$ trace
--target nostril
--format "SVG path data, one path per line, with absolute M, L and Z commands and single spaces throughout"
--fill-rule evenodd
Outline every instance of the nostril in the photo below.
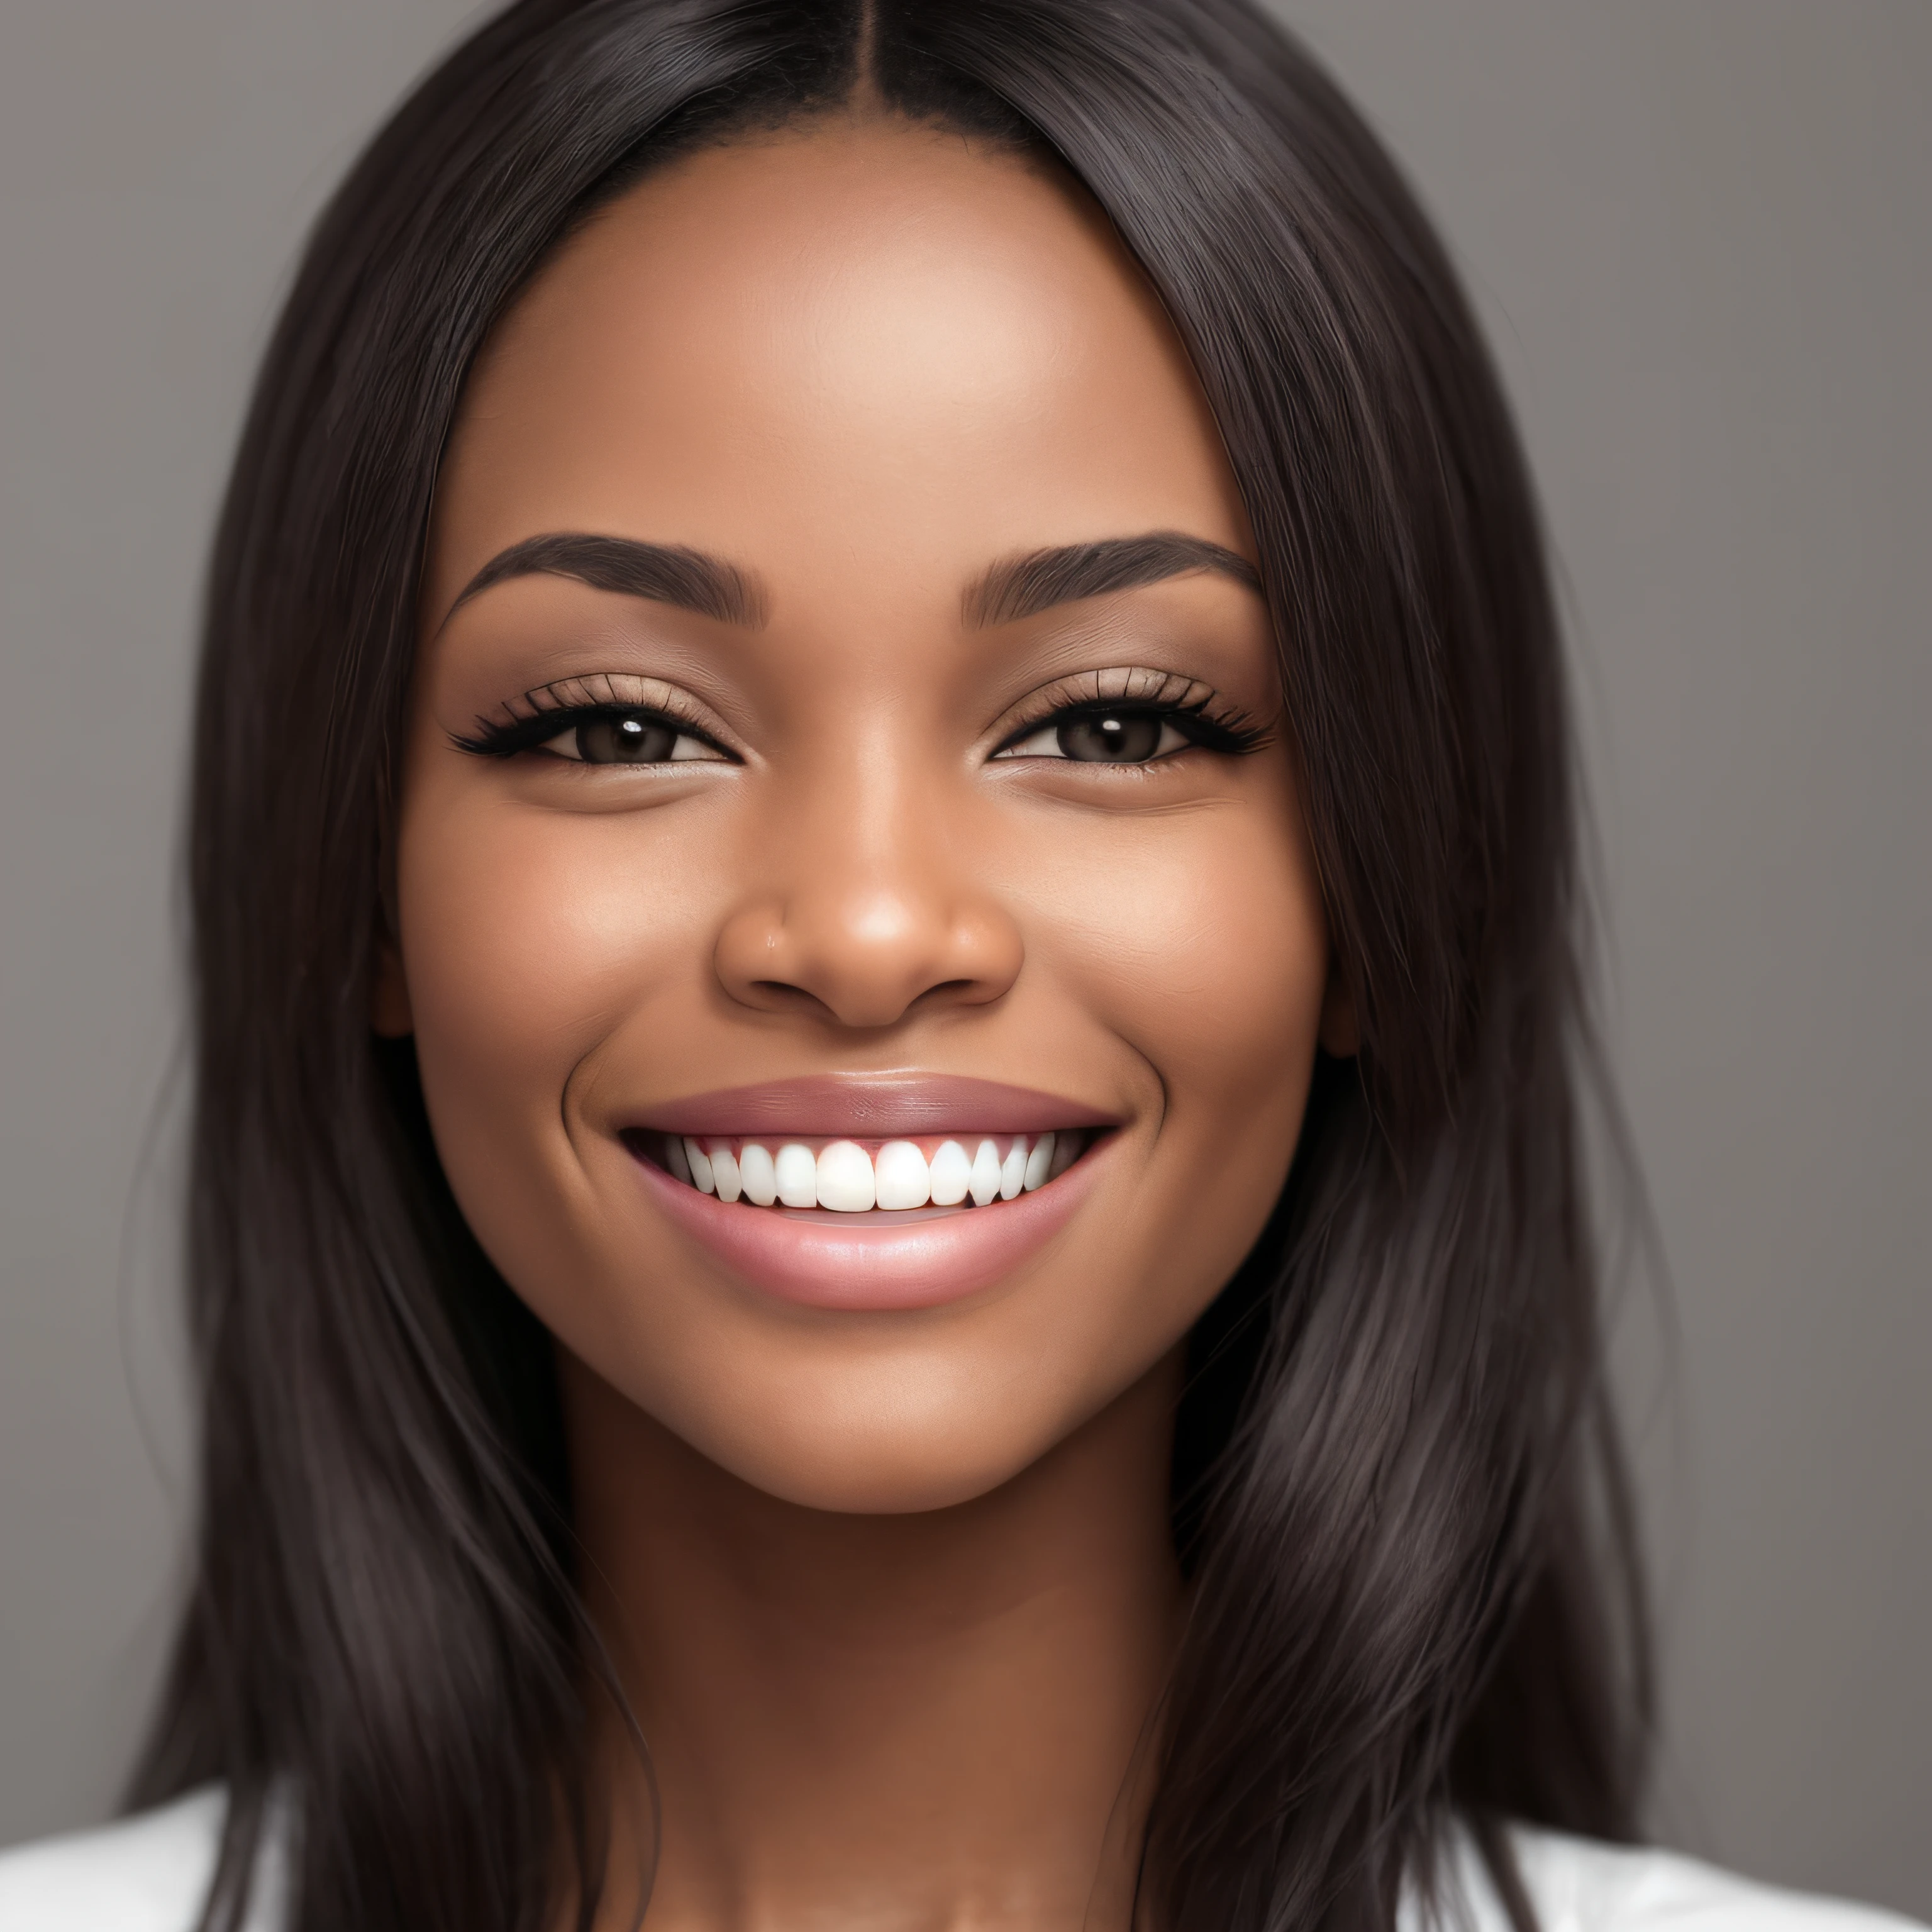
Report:
M 969 978 L 958 978 L 941 982 L 928 987 L 917 996 L 912 1004 L 932 1003 L 972 993 L 978 982 Z
M 770 1006 L 786 1006 L 809 1010 L 823 1016 L 831 1012 L 826 1002 L 807 988 L 782 980 L 758 980 L 750 982 L 748 990 L 757 998 Z
M 1012 985 L 1022 953 L 1016 928 L 989 914 L 948 920 L 934 911 L 919 917 L 896 902 L 892 922 L 864 916 L 878 908 L 820 904 L 801 906 L 759 905 L 734 914 L 720 933 L 715 956 L 718 979 L 728 994 L 746 1005 L 831 1022 L 845 1028 L 876 1030 L 897 1024 L 910 1012 L 994 1001 Z

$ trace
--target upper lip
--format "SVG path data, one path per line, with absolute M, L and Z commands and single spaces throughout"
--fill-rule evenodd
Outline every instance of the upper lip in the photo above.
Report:
M 841 1136 L 868 1140 L 958 1131 L 1020 1134 L 1074 1127 L 1107 1127 L 1120 1124 L 1119 1114 L 1036 1090 L 968 1076 L 905 1072 L 886 1074 L 811 1076 L 707 1092 L 653 1106 L 625 1124 L 628 1127 L 692 1136 Z

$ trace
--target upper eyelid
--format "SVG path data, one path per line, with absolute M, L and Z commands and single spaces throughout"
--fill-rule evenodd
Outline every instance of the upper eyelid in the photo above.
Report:
M 562 732 L 573 714 L 594 711 L 632 710 L 653 712 L 739 758 L 743 756 L 729 728 L 709 709 L 676 685 L 642 674 L 597 673 L 550 681 L 502 703 L 494 714 L 478 716 L 474 730 L 479 736 L 555 716 Z
M 1054 680 L 1026 696 L 1009 709 L 1005 718 L 1017 722 L 1030 715 L 1046 715 L 1066 706 L 1088 703 L 1121 703 L 1184 709 L 1213 701 L 1220 694 L 1204 680 L 1180 673 L 1160 670 L 1150 667 L 1122 666 L 1072 673 Z
M 1179 673 L 1160 671 L 1148 667 L 1118 667 L 1071 674 L 1040 688 L 1009 708 L 991 728 L 988 735 L 998 746 L 1040 726 L 1062 711 L 1089 704 L 1130 704 L 1143 708 L 1213 715 L 1213 708 L 1222 694 L 1205 681 Z
M 549 714 L 593 709 L 619 708 L 656 711 L 709 730 L 711 721 L 702 716 L 694 700 L 676 686 L 656 678 L 622 674 L 598 673 L 552 681 L 534 688 L 508 701 L 502 709 L 513 722 Z
M 747 755 L 734 732 L 706 706 L 678 685 L 642 674 L 598 672 L 550 680 L 501 704 L 494 714 L 478 716 L 473 732 L 480 737 L 555 716 L 559 732 L 568 728 L 572 713 L 614 710 L 650 711 L 712 743 L 736 760 Z M 1207 681 L 1184 673 L 1145 666 L 1123 665 L 1078 670 L 1055 679 L 1010 705 L 988 730 L 996 747 L 1039 728 L 1061 712 L 1085 705 L 1117 704 L 1196 715 L 1214 723 L 1223 694 Z M 1232 723 L 1246 721 L 1245 707 L 1234 703 Z

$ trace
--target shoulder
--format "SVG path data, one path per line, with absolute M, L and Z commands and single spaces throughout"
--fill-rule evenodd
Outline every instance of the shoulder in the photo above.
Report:
M 1766 1886 L 1680 1854 L 1651 1848 L 1615 1846 L 1549 1832 L 1518 1828 L 1510 1836 L 1523 1881 L 1543 1932 L 1925 1932 L 1903 1917 L 1877 1908 Z M 1459 1834 L 1444 1876 L 1443 1911 L 1433 1917 L 1444 1932 L 1510 1932 L 1508 1917 L 1469 1838 Z
M 192 1932 L 198 1924 L 214 1869 L 225 1809 L 224 1794 L 210 1785 L 152 1810 L 112 1824 L 0 1851 L 0 1932 Z M 249 1932 L 268 1932 L 276 1915 L 268 1910 L 250 1910 Z

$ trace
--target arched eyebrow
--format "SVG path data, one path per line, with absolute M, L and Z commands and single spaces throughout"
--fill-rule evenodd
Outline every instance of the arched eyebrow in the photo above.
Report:
M 1060 604 L 1134 587 L 1205 569 L 1228 577 L 1259 595 L 1263 588 L 1256 568 L 1239 554 L 1216 543 L 1176 532 L 1156 532 L 1136 536 L 1100 540 L 1039 550 L 997 562 L 964 592 L 962 614 L 968 626 L 986 626 L 1016 621 Z
M 765 622 L 765 601 L 755 578 L 730 563 L 694 549 L 614 536 L 560 532 L 526 538 L 498 553 L 474 575 L 452 604 L 449 615 L 484 591 L 510 578 L 536 574 L 570 578 L 598 590 L 652 599 L 745 628 L 757 628 Z

